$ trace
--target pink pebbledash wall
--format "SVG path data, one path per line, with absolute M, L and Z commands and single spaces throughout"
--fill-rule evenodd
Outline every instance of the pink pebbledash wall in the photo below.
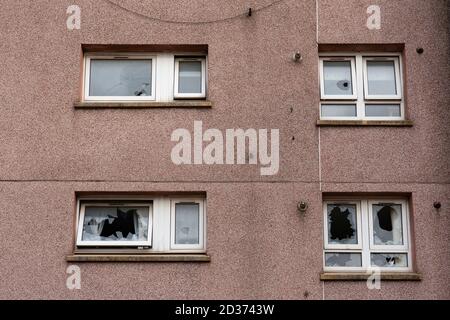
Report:
M 198 0 L 112 1 L 100 0 L 2 0 L 0 7 L 0 298 L 25 299 L 245 299 L 389 299 L 450 299 L 450 88 L 448 0 L 282 0 L 240 1 Z M 107 192 L 164 192 L 201 191 L 207 194 L 207 252 L 211 257 L 210 263 L 154 263 L 150 262 L 104 263 L 81 263 L 82 289 L 67 290 L 66 256 L 74 250 L 74 225 L 76 192 Z M 91 44 L 176 45 L 208 45 L 208 98 L 214 105 L 209 109 L 75 109 L 73 103 L 80 100 L 82 46 Z M 413 227 L 414 271 L 422 275 L 422 281 L 383 281 L 381 290 L 368 290 L 365 281 L 321 281 L 323 250 L 322 198 L 324 193 L 400 193 L 409 195 Z M 413 120 L 413 127 L 319 127 L 318 44 L 399 44 L 403 47 L 407 120 Z M 172 131 L 178 128 L 193 129 L 194 120 L 202 120 L 204 128 L 280 128 L 280 170 L 276 176 L 260 176 L 258 166 L 238 165 L 202 165 L 176 166 L 170 159 Z M 378 4 L 382 11 L 381 31 L 366 28 L 367 6 Z M 74 4 L 81 7 L 81 29 L 69 31 L 66 26 L 66 8 Z M 248 7 L 260 8 L 272 4 L 254 14 L 212 23 L 173 23 L 149 19 L 144 16 L 174 21 L 209 21 L 244 14 Z M 301 199 L 310 204 L 306 216 L 299 215 L 296 206 Z M 291 58 L 298 49 L 303 55 L 302 63 L 294 63 Z M 433 208 L 434 200 L 443 203 L 439 211 Z M 416 54 L 417 47 L 425 48 L 423 55 Z M 118 3 L 129 10 L 119 8 L 110 2 Z

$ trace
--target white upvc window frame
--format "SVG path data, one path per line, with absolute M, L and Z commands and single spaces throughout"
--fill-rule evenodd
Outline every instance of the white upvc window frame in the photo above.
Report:
M 320 81 L 321 81 L 320 85 L 321 99 L 324 100 L 357 100 L 357 87 L 356 83 L 357 81 L 356 74 L 355 57 L 320 57 Z M 346 61 L 350 61 L 351 69 L 351 74 L 352 80 L 351 78 L 352 88 L 352 95 L 328 95 L 325 93 L 324 78 L 324 61 L 331 61 L 335 62 Z
M 349 201 L 345 202 L 339 201 L 324 201 L 323 211 L 324 217 L 324 244 L 326 250 L 343 250 L 362 249 L 361 216 L 361 203 L 358 201 Z M 356 209 L 356 230 L 357 244 L 334 244 L 328 242 L 328 206 L 333 204 L 346 205 L 355 205 Z
M 77 252 L 109 254 L 123 253 L 144 254 L 195 253 L 202 254 L 206 253 L 206 198 L 201 195 L 194 195 L 189 198 L 175 195 L 171 196 L 167 195 L 155 196 L 131 195 L 112 195 L 86 196 L 81 196 L 77 198 L 77 211 L 75 225 L 75 244 Z M 144 204 L 151 204 L 151 223 L 152 227 L 151 238 L 151 247 L 147 244 L 137 244 L 137 241 L 132 243 L 128 241 L 122 243 L 110 241 L 103 241 L 99 244 L 84 245 L 80 245 L 78 239 L 81 239 L 83 229 L 84 213 L 81 208 L 86 204 L 88 205 L 95 204 L 109 204 L 113 206 L 127 206 L 131 204 L 138 206 L 144 206 Z M 174 228 L 172 225 L 172 201 L 181 202 L 197 202 L 201 203 L 201 213 L 202 225 L 200 237 L 201 245 L 172 248 L 172 235 Z
M 174 83 L 173 89 L 174 91 L 174 99 L 201 99 L 206 98 L 206 57 L 202 56 L 196 57 L 190 57 L 176 56 L 175 59 Z M 185 61 L 201 61 L 201 93 L 181 93 L 178 91 L 179 83 L 179 63 Z
M 319 78 L 320 96 L 319 115 L 321 120 L 344 120 L 387 121 L 400 121 L 405 119 L 405 111 L 403 89 L 403 83 L 402 56 L 400 53 L 388 52 L 365 52 L 361 53 L 349 52 L 331 52 L 327 53 L 320 53 L 319 60 Z M 356 96 L 351 98 L 346 98 L 346 96 L 340 96 L 330 99 L 330 97 L 323 94 L 324 86 L 323 65 L 323 61 L 346 61 L 349 59 L 354 59 L 354 71 L 356 75 L 353 84 L 356 88 Z M 397 90 L 398 94 L 395 96 L 369 96 L 370 99 L 366 97 L 367 79 L 367 75 L 366 62 L 372 60 L 381 61 L 386 59 L 395 60 L 395 69 Z M 356 105 L 356 116 L 341 117 L 335 116 L 326 117 L 322 115 L 322 105 L 343 104 Z M 400 111 L 400 116 L 386 116 L 380 117 L 370 116 L 366 116 L 366 105 L 399 105 Z
M 80 209 L 78 223 L 77 241 L 76 242 L 77 246 L 82 247 L 90 247 L 94 246 L 105 247 L 152 247 L 153 215 L 153 202 L 147 202 L 145 203 L 129 202 L 128 201 L 120 204 L 109 203 L 107 202 L 88 202 L 80 204 Z M 86 207 L 148 207 L 149 211 L 148 231 L 148 241 L 92 241 L 82 240 L 84 220 Z
M 112 53 L 110 54 L 85 54 L 84 61 L 84 74 L 83 93 L 83 97 L 85 101 L 112 101 L 116 102 L 120 101 L 124 102 L 128 101 L 132 101 L 134 102 L 139 101 L 143 102 L 148 101 L 152 101 L 156 100 L 156 89 L 157 85 L 156 81 L 157 77 L 156 76 L 157 56 L 155 55 L 131 54 L 118 53 L 116 54 Z M 152 80 L 151 95 L 147 96 L 91 96 L 90 92 L 91 60 L 115 60 L 119 61 L 128 60 L 152 60 L 152 73 L 151 78 Z
M 348 197 L 337 197 L 333 198 L 329 198 L 323 201 L 323 211 L 326 212 L 328 204 L 350 204 L 353 202 L 360 202 L 360 227 L 362 236 L 361 241 L 362 249 L 334 249 L 327 244 L 328 233 L 327 231 L 328 225 L 324 230 L 323 268 L 325 272 L 366 272 L 378 268 L 383 272 L 410 272 L 413 270 L 412 265 L 412 258 L 410 232 L 410 216 L 408 206 L 408 201 L 404 199 L 394 198 L 388 198 L 372 197 L 368 198 Z M 381 245 L 373 246 L 373 221 L 371 205 L 380 203 L 400 204 L 402 207 L 402 227 L 404 246 L 386 245 Z M 361 253 L 361 267 L 330 266 L 326 266 L 325 253 Z M 407 254 L 407 267 L 377 267 L 371 265 L 371 255 L 376 253 L 387 254 Z M 327 216 L 324 215 L 324 225 L 328 223 Z
M 363 56 L 363 64 L 364 86 L 364 96 L 366 100 L 401 100 L 403 95 L 402 90 L 402 83 L 401 78 L 400 67 L 399 56 L 390 56 L 392 57 L 386 56 Z M 370 61 L 375 61 L 379 62 L 386 61 L 394 61 L 394 69 L 396 90 L 397 94 L 395 95 L 370 95 L 368 91 L 368 73 L 367 62 Z
M 177 199 L 171 199 L 171 212 L 170 217 L 171 221 L 170 226 L 171 224 L 170 248 L 173 250 L 199 250 L 204 248 L 204 244 L 206 231 L 205 217 L 206 213 L 205 211 L 204 200 L 202 200 L 191 198 L 181 198 Z M 175 214 L 176 204 L 181 203 L 193 203 L 198 204 L 199 208 L 199 244 L 179 244 L 175 243 L 176 222 L 176 218 Z

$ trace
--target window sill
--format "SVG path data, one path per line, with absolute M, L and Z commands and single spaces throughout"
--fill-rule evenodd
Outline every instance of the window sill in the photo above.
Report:
M 413 121 L 409 120 L 317 120 L 316 126 L 381 126 L 404 127 L 413 127 Z
M 337 272 L 324 272 L 320 274 L 320 280 L 323 281 L 365 281 L 372 275 L 369 273 L 359 273 L 355 272 L 351 273 Z M 380 276 L 381 280 L 400 281 L 422 281 L 422 276 L 420 273 L 406 272 L 382 272 Z
M 93 101 L 75 102 L 73 106 L 77 109 L 84 109 L 107 108 L 122 108 L 124 109 L 129 108 L 133 109 L 134 108 L 212 108 L 212 102 L 207 100 L 173 100 L 175 101 L 163 102 L 149 101 L 141 102 L 115 102 Z
M 73 254 L 66 256 L 66 261 L 71 262 L 210 262 L 211 260 L 210 256 L 203 254 Z

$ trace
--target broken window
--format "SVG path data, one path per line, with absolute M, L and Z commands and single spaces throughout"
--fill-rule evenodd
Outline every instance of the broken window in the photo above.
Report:
M 353 96 L 353 92 L 352 65 L 352 60 L 344 60 L 342 61 L 323 61 L 323 81 L 324 85 L 323 94 L 326 96 Z
M 322 53 L 319 58 L 320 74 L 320 117 L 324 120 L 404 120 L 404 106 L 402 84 L 401 55 L 393 53 L 356 53 L 352 54 L 333 52 Z
M 93 56 L 86 59 L 86 100 L 153 100 L 154 96 L 154 59 L 145 57 L 111 56 L 99 57 Z
M 151 245 L 151 205 L 141 206 L 123 206 L 105 205 L 83 204 L 81 209 L 80 222 L 80 228 L 81 232 L 78 239 L 78 245 L 91 245 L 104 246 L 121 244 L 126 245 Z
M 409 230 L 407 201 L 403 200 L 394 200 L 386 201 L 361 199 L 349 201 L 342 200 L 338 201 L 334 200 L 325 201 L 323 206 L 324 214 L 324 269 L 332 271 L 354 271 L 358 269 L 366 270 L 373 266 L 400 271 L 410 271 L 410 249 L 408 237 Z
M 397 204 L 372 204 L 373 212 L 373 238 L 374 244 L 379 245 L 403 245 L 402 224 L 402 216 L 401 205 Z
M 134 251 L 140 253 L 165 252 L 169 253 L 178 251 L 201 253 L 205 252 L 205 223 L 206 219 L 205 200 L 201 195 L 185 198 L 163 195 L 151 197 L 137 195 L 117 197 L 113 195 L 107 195 L 94 198 L 83 196 L 78 200 L 78 210 L 76 234 L 76 245 L 78 250 L 89 253 L 95 250 L 100 250 L 113 253 L 127 251 Z
M 356 205 L 348 204 L 330 204 L 327 206 L 328 218 L 328 243 L 333 244 L 357 244 L 358 242 L 356 229 L 357 229 L 356 209 Z
M 329 267 L 361 267 L 362 265 L 361 253 L 345 253 L 341 252 L 337 253 L 333 253 L 329 252 L 331 253 L 325 253 L 325 265 Z
M 183 99 L 202 99 L 206 98 L 207 69 L 206 65 L 207 57 L 206 53 L 193 54 L 162 52 L 157 53 L 153 52 L 143 53 L 134 52 L 124 53 L 93 53 L 85 53 L 84 63 L 83 101 L 99 101 L 106 102 L 115 101 L 126 102 L 130 101 L 137 102 L 146 102 L 151 101 L 168 102 L 178 98 Z
M 407 254 L 399 253 L 372 253 L 371 256 L 371 262 L 372 266 L 385 267 L 408 267 Z

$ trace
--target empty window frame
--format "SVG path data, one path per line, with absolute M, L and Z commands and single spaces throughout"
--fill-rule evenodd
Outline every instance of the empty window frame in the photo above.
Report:
M 185 198 L 175 197 L 154 197 L 150 198 L 136 197 L 130 198 L 124 197 L 107 196 L 103 199 L 95 198 L 79 198 L 78 203 L 77 228 L 76 243 L 78 250 L 102 250 L 102 252 L 121 252 L 125 250 L 138 250 L 143 253 L 162 252 L 205 252 L 206 214 L 204 205 L 205 201 L 202 197 Z
M 374 267 L 378 267 L 385 271 L 411 271 L 411 254 L 409 236 L 409 219 L 407 201 L 403 200 L 354 200 L 350 201 L 340 200 L 328 200 L 324 202 L 324 271 L 364 271 Z
M 400 55 L 387 53 L 379 54 L 338 54 L 322 54 L 319 60 L 320 74 L 320 91 L 321 95 L 320 114 L 321 119 L 328 120 L 404 120 L 404 103 L 402 87 L 402 80 L 401 59 Z
M 84 99 L 98 101 L 150 101 L 155 100 L 156 74 L 156 56 L 120 55 L 110 55 L 98 56 L 94 55 L 85 57 L 85 65 Z
M 175 60 L 174 91 L 174 98 L 206 98 L 206 59 L 203 57 L 177 57 Z

